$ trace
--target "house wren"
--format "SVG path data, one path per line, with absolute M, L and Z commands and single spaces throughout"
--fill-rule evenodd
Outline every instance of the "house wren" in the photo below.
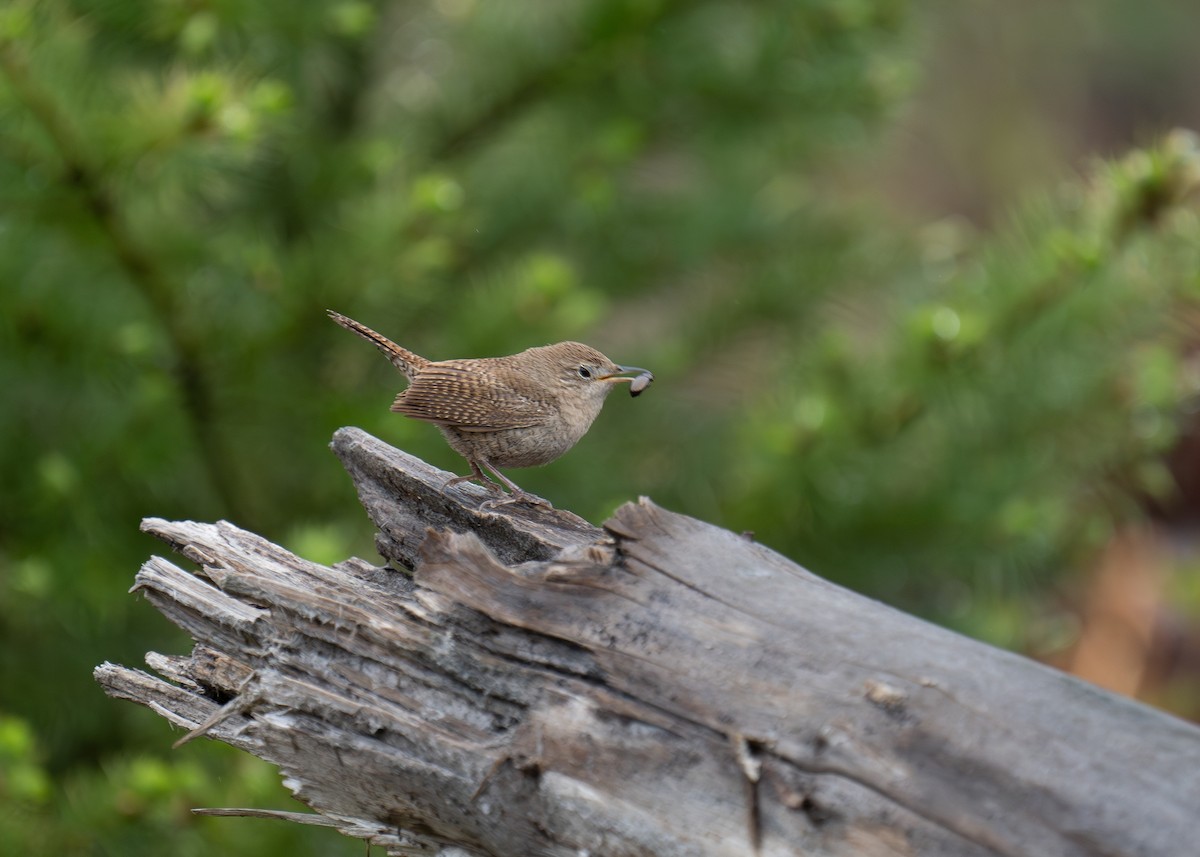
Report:
M 597 350 L 575 341 L 534 348 L 506 357 L 431 361 L 402 348 L 375 331 L 330 309 L 327 314 L 338 324 L 374 344 L 410 382 L 407 389 L 398 394 L 390 410 L 436 425 L 452 448 L 467 460 L 472 473 L 449 480 L 445 487 L 464 481 L 478 481 L 501 496 L 504 491 L 482 471 L 487 470 L 512 491 L 507 501 L 493 500 L 488 503 L 521 501 L 549 506 L 544 500 L 524 491 L 500 472 L 498 468 L 538 466 L 553 461 L 573 447 L 588 430 L 616 382 L 631 382 L 631 395 L 639 395 L 654 378 L 646 369 L 617 365 Z

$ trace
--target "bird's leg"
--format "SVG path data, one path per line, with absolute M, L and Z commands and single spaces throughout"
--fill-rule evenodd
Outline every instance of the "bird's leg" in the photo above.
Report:
M 553 507 L 548 501 L 522 489 L 509 479 L 486 460 L 481 460 L 482 466 L 509 488 L 510 492 L 508 497 L 486 501 L 481 508 L 490 508 L 510 503 L 524 502 L 534 506 L 540 506 L 553 509 Z
M 472 474 L 452 478 L 442 485 L 444 489 L 463 482 L 477 481 L 488 490 L 501 495 L 480 505 L 482 509 L 490 509 L 511 503 L 524 502 L 534 506 L 553 508 L 549 502 L 533 494 L 523 490 L 484 459 L 477 460 L 468 459 Z M 481 470 L 480 464 L 507 486 L 511 493 L 506 496 L 500 486 Z
M 496 483 L 483 473 L 478 464 L 475 460 L 467 459 L 472 472 L 468 475 L 455 477 L 447 481 L 443 486 L 443 490 L 459 483 L 477 481 L 484 487 L 493 492 L 503 494 L 502 489 Z

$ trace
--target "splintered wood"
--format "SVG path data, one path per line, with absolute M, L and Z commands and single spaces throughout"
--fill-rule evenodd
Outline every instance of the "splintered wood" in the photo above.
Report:
M 643 501 L 623 506 L 601 530 L 566 512 L 522 507 L 482 510 L 483 489 L 441 491 L 447 475 L 355 429 L 342 429 L 333 442 L 379 532 L 376 542 L 388 568 L 353 559 L 326 568 L 232 525 L 147 520 L 143 527 L 198 564 L 191 572 L 155 557 L 138 574 L 135 589 L 197 640 L 191 656 L 148 656 L 161 678 L 106 662 L 95 675 L 109 694 L 148 705 L 181 729 L 181 737 L 219 739 L 277 764 L 293 792 L 325 822 L 396 854 L 593 855 L 1179 855 L 1192 849 L 1200 781 L 1200 729 L 1015 656 L 950 633 L 833 585 L 745 538 Z M 287 818 L 289 808 L 268 807 L 246 812 Z

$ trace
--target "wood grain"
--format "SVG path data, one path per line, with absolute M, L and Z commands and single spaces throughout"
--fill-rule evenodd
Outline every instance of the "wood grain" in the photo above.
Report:
M 142 526 L 198 565 L 192 572 L 156 556 L 137 575 L 135 589 L 198 641 L 191 656 L 148 656 L 163 678 L 106 662 L 95 673 L 108 694 L 148 705 L 185 731 L 232 744 L 278 765 L 290 789 L 328 823 L 398 854 L 565 855 L 1178 855 L 1191 852 L 1200 804 L 1200 729 L 1014 655 L 980 644 L 835 586 L 741 536 L 641 501 L 623 506 L 601 530 L 566 512 L 512 506 L 483 512 L 487 492 L 472 486 L 441 487 L 449 476 L 355 429 L 342 429 L 332 445 L 356 484 L 389 568 L 354 559 L 325 568 L 232 525 L 146 520 Z

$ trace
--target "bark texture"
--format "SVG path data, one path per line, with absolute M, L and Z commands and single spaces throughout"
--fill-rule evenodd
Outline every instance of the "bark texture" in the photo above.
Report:
M 197 565 L 191 572 L 157 556 L 142 566 L 134 588 L 197 641 L 190 656 L 148 655 L 160 677 L 105 662 L 95 673 L 108 694 L 146 704 L 186 731 L 229 743 L 279 765 L 295 795 L 320 815 L 309 817 L 400 854 L 577 855 L 1164 855 L 1192 853 L 1200 811 L 1200 729 L 1019 657 L 956 635 L 831 584 L 751 540 L 642 501 L 625 505 L 599 530 L 570 513 L 512 506 L 480 510 L 487 493 L 470 485 L 442 490 L 447 475 L 355 429 L 342 429 L 332 442 L 376 527 L 384 569 L 354 558 L 325 568 L 230 524 L 146 520 L 142 525 Z

